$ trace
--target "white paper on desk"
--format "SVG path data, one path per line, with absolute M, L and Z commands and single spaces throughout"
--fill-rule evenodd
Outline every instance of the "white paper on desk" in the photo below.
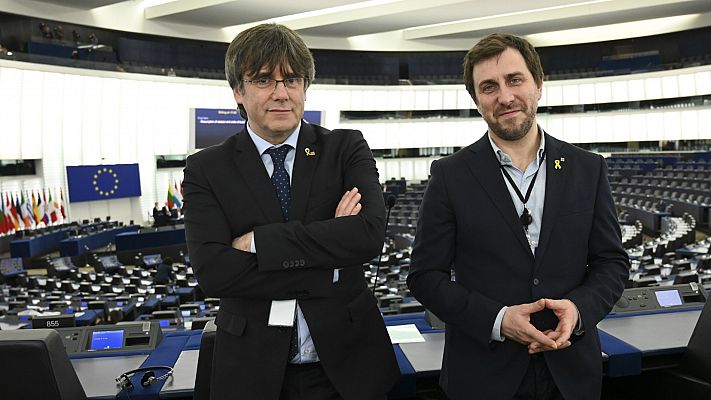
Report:
M 268 323 L 268 326 L 274 326 L 289 327 L 293 326 L 294 322 L 296 307 L 296 302 L 295 298 L 290 300 L 272 300 Z
M 387 326 L 387 330 L 391 340 L 392 344 L 409 343 L 424 342 L 426 341 L 419 331 L 417 327 L 413 324 L 407 324 L 405 325 Z

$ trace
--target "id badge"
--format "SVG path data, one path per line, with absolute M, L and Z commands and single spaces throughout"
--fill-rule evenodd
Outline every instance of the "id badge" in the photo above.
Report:
M 292 327 L 294 323 L 296 308 L 296 299 L 292 299 L 290 300 L 273 300 L 271 304 L 268 325 L 269 326 Z

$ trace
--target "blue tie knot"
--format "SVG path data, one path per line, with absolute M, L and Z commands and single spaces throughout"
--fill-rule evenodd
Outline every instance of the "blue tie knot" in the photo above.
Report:
M 272 158 L 274 168 L 271 178 L 275 191 L 281 207 L 283 216 L 285 221 L 289 221 L 289 211 L 291 198 L 290 189 L 290 179 L 288 171 L 286 170 L 284 161 L 287 154 L 292 147 L 288 145 L 284 145 L 279 147 L 275 147 L 265 150 Z
M 271 157 L 275 167 L 283 165 L 285 160 L 286 156 L 291 148 L 291 145 L 284 145 L 279 147 L 273 147 L 266 150 L 266 151 Z

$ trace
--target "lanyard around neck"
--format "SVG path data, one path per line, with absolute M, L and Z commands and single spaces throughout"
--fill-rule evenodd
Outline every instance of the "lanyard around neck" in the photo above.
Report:
M 524 209 L 520 217 L 520 220 L 523 226 L 527 228 L 527 226 L 531 224 L 533 219 L 527 207 L 527 203 L 529 199 L 536 181 L 537 176 L 543 163 L 545 159 L 545 150 L 542 155 L 537 169 L 527 189 L 525 197 L 522 194 L 518 187 L 514 182 L 512 178 L 506 170 L 505 165 L 500 163 L 499 165 L 506 178 L 512 186 L 520 201 L 523 203 Z

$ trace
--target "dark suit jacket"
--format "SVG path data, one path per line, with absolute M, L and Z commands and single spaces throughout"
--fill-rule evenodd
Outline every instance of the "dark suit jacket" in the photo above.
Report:
M 394 353 L 375 300 L 366 285 L 361 265 L 378 254 L 382 246 L 385 214 L 383 196 L 372 154 L 359 131 L 332 131 L 302 122 L 293 169 L 290 221 L 285 223 L 274 188 L 253 142 L 245 130 L 219 144 L 188 157 L 184 179 L 184 213 L 188 249 L 198 282 L 207 296 L 221 298 L 213 362 L 212 399 L 278 399 L 286 366 L 291 328 L 268 327 L 271 299 L 297 299 L 306 319 L 323 368 L 335 387 L 345 399 L 368 399 L 387 392 L 399 375 Z M 361 191 L 363 208 L 358 215 L 334 219 L 335 209 L 344 192 L 355 186 Z M 231 240 L 252 230 L 255 235 L 256 255 L 231 248 Z M 338 282 L 333 282 L 333 268 L 342 268 Z
M 153 278 L 154 284 L 158 284 L 165 285 L 170 283 L 175 280 L 175 275 L 171 265 L 165 263 L 161 263 L 157 268 L 155 274 Z
M 532 254 L 493 150 L 486 135 L 473 144 L 432 164 L 430 180 L 421 205 L 408 282 L 414 296 L 447 324 L 446 341 L 440 383 L 452 399 L 471 399 L 474 392 L 481 399 L 511 399 L 526 372 L 530 357 L 525 346 L 508 339 L 503 342 L 491 342 L 490 338 L 496 315 L 504 305 L 529 303 L 541 298 L 570 299 L 578 308 L 585 332 L 567 349 L 545 353 L 545 359 L 561 392 L 566 399 L 599 399 L 602 375 L 602 361 L 596 325 L 610 310 L 621 294 L 628 272 L 628 258 L 621 244 L 621 235 L 607 178 L 607 168 L 603 158 L 546 135 L 546 192 L 537 257 Z M 552 312 L 546 310 L 533 315 L 532 322 L 539 330 L 554 329 L 558 321 Z M 456 282 L 450 280 L 450 267 L 455 270 Z M 561 169 L 555 169 L 556 159 L 560 162 Z

